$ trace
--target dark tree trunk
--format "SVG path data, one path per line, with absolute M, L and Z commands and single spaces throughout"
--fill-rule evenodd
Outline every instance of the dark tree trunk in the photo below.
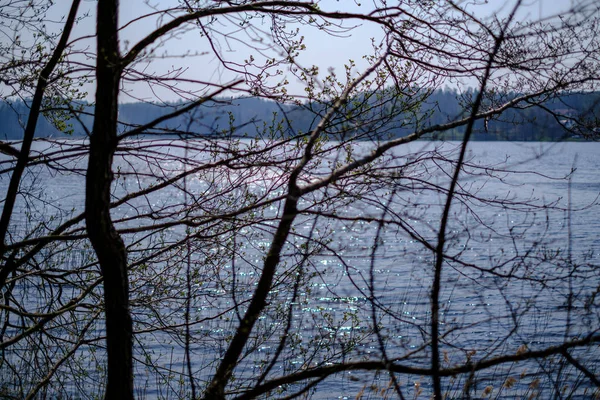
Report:
M 298 213 L 297 206 L 299 194 L 294 182 L 290 189 L 290 193 L 286 201 L 280 223 L 275 234 L 268 254 L 265 260 L 261 276 L 249 306 L 232 339 L 203 397 L 206 400 L 220 400 L 225 399 L 225 388 L 231 378 L 236 365 L 250 336 L 255 323 L 266 306 L 268 296 L 274 279 L 277 266 L 279 264 L 281 252 L 288 237 L 294 220 Z
M 8 190 L 4 201 L 2 213 L 0 219 L 0 257 L 3 258 L 5 254 L 5 241 L 17 196 L 18 195 L 21 179 L 29 161 L 29 155 L 31 147 L 35 134 L 37 124 L 41 111 L 43 100 L 50 76 L 59 63 L 61 58 L 67 47 L 69 37 L 75 22 L 80 2 L 80 0 L 73 0 L 64 28 L 59 41 L 50 59 L 42 70 L 38 79 L 23 137 L 23 141 L 20 149 L 17 154 L 12 154 L 17 157 L 17 162 L 11 176 Z M 8 276 L 17 268 L 12 257 L 8 257 L 7 261 L 0 269 L 0 289 L 4 288 Z M 9 146 L 9 151 L 13 149 Z
M 94 123 L 90 144 L 89 162 L 86 179 L 86 221 L 88 234 L 98 258 L 103 277 L 106 327 L 108 367 L 108 378 L 105 399 L 133 399 L 132 328 L 132 323 L 129 307 L 128 296 L 127 253 L 122 239 L 115 229 L 110 216 L 110 190 L 113 177 L 112 168 L 113 157 L 117 144 L 117 121 L 119 84 L 121 73 L 121 61 L 118 48 L 118 27 L 117 22 L 118 0 L 99 0 L 98 5 L 97 37 L 98 55 L 96 70 L 97 86 Z

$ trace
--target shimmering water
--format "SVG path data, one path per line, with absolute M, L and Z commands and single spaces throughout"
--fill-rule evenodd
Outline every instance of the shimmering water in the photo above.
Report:
M 283 257 L 267 309 L 257 324 L 257 330 L 235 372 L 235 385 L 243 386 L 267 371 L 267 379 L 317 366 L 382 359 L 381 342 L 385 344 L 386 357 L 409 367 L 429 367 L 430 294 L 434 259 L 431 247 L 436 244 L 442 205 L 459 143 L 418 142 L 394 151 L 381 172 L 396 170 L 394 178 L 371 175 L 345 179 L 335 187 L 306 196 Z M 600 189 L 600 143 L 528 143 L 480 142 L 469 144 L 468 162 L 451 213 L 440 297 L 443 368 L 528 350 L 540 349 L 589 334 L 600 328 L 599 301 L 593 296 L 600 286 L 600 219 L 597 215 Z M 201 204 L 193 213 L 199 221 L 219 209 L 234 209 L 246 200 L 267 200 L 285 192 L 284 166 L 259 167 L 255 169 L 198 171 L 176 186 L 121 204 L 113 211 L 129 247 L 132 270 L 132 307 L 136 324 L 136 387 L 141 398 L 189 396 L 184 347 L 184 309 L 190 305 L 190 348 L 193 374 L 200 389 L 211 375 L 258 280 L 282 204 L 274 201 L 252 215 L 186 228 L 196 237 L 184 242 L 186 227 L 157 225 L 187 217 L 180 204 Z M 542 399 L 554 391 L 565 397 L 588 398 L 594 386 L 579 370 L 558 357 L 518 364 L 506 364 L 472 375 L 471 396 L 478 397 L 491 385 L 493 397 L 509 398 L 535 396 Z M 83 209 L 83 175 L 58 169 L 41 168 L 30 171 L 25 186 L 31 188 L 29 200 L 20 202 L 13 223 L 14 241 L 29 233 L 37 218 L 55 214 L 58 221 Z M 176 158 L 186 154 L 184 142 L 143 142 L 156 158 L 151 162 L 126 149 L 116 160 L 115 200 L 208 161 L 205 154 L 190 152 L 190 164 L 185 166 Z M 352 371 L 332 376 L 306 395 L 314 399 L 396 397 L 389 385 L 390 375 Z M 100 318 L 87 344 L 77 354 L 83 367 L 102 364 L 101 345 L 102 326 Z M 404 396 L 428 398 L 431 382 L 422 376 L 397 374 Z M 595 346 L 570 353 L 598 376 L 600 350 Z M 449 396 L 461 398 L 468 373 L 443 380 Z M 80 268 L 91 253 L 82 240 L 63 269 Z M 304 179 L 307 185 L 327 172 L 326 166 L 317 166 Z M 284 349 L 270 367 L 286 328 L 289 332 Z M 155 236 L 133 231 L 141 225 L 155 226 Z M 68 167 L 86 168 L 84 156 L 68 161 Z M 291 385 L 269 395 L 286 396 L 298 387 Z M 370 143 L 357 145 L 355 155 L 369 151 Z M 38 143 L 38 151 L 53 151 L 46 143 Z M 2 175 L 0 189 L 5 192 L 8 180 Z M 382 342 L 373 331 L 375 317 Z M 89 377 L 80 380 L 89 384 L 99 378 Z M 32 300 L 23 294 L 22 302 L 31 305 Z M 383 218 L 389 222 L 382 225 L 373 220 Z M 90 267 L 89 274 L 97 277 L 97 271 Z M 99 301 L 99 291 L 89 302 Z M 21 354 L 9 347 L 7 354 Z M 344 192 L 361 193 L 355 198 Z

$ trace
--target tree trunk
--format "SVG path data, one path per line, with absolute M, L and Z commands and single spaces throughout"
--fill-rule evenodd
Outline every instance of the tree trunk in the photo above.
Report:
M 90 144 L 89 162 L 86 179 L 86 221 L 88 234 L 98 258 L 103 278 L 104 290 L 108 367 L 108 380 L 105 395 L 105 399 L 133 399 L 132 328 L 128 297 L 127 253 L 122 239 L 115 229 L 110 216 L 110 190 L 113 177 L 112 168 L 113 157 L 117 144 L 117 124 L 119 84 L 121 73 L 121 60 L 118 49 L 118 27 L 117 22 L 118 0 L 99 0 L 98 5 L 97 37 L 98 55 L 96 70 L 97 86 L 94 123 Z
M 29 161 L 29 156 L 37 125 L 41 111 L 43 100 L 50 76 L 59 63 L 68 44 L 68 40 L 75 22 L 80 2 L 80 0 L 73 0 L 64 28 L 59 41 L 50 59 L 42 70 L 38 79 L 26 125 L 20 150 L 18 151 L 16 164 L 11 176 L 0 219 L 0 258 L 4 258 L 6 245 L 5 240 L 19 190 L 21 179 Z M 0 290 L 3 288 L 8 277 L 17 267 L 14 261 L 13 257 L 8 257 L 7 261 L 0 269 Z

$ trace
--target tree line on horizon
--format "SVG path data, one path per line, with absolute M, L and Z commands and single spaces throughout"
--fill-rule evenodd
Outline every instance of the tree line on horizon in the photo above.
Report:
M 352 12 L 321 1 L 188 0 L 142 5 L 133 16 L 116 0 L 72 1 L 67 16 L 54 0 L 8 1 L 0 9 L 0 30 L 8 40 L 0 40 L 0 97 L 18 123 L 0 117 L 1 212 L 0 219 L 0 398 L 172 399 L 307 399 L 332 392 L 355 399 L 408 398 L 583 398 L 600 397 L 600 278 L 598 200 L 591 176 L 577 171 L 577 155 L 531 150 L 520 161 L 518 145 L 476 160 L 468 142 L 483 138 L 595 138 L 598 133 L 596 93 L 600 93 L 600 6 L 596 0 L 576 0 L 553 16 L 531 15 L 528 11 L 547 2 L 501 1 L 499 12 L 489 16 L 482 1 L 373 1 Z M 349 38 L 353 28 L 365 24 L 382 33 L 363 57 L 367 65 L 360 68 L 351 60 L 341 69 L 304 65 L 302 55 L 316 59 L 304 36 L 313 31 L 322 40 Z M 200 67 L 214 69 L 208 80 L 185 75 L 183 59 L 194 54 L 217 61 Z M 146 103 L 119 105 L 133 83 L 145 84 L 155 96 Z M 287 96 L 285 76 L 302 83 L 306 102 Z M 183 34 L 195 39 L 182 54 L 165 53 Z M 151 20 L 158 23 L 134 42 L 125 34 Z M 35 145 L 34 139 L 50 135 L 42 125 L 53 126 L 57 139 Z M 451 90 L 458 82 L 474 82 L 475 89 Z M 415 142 L 436 138 L 461 139 L 451 143 Z M 156 61 L 172 60 L 166 70 L 154 70 Z M 570 190 L 579 184 L 587 190 L 583 198 Z M 182 100 L 168 105 L 158 93 Z M 84 92 L 87 84 L 93 85 L 94 101 Z M 82 36 L 82 22 L 95 30 Z M 15 133 L 18 142 L 2 141 Z M 246 135 L 261 139 L 235 140 Z
M 287 104 L 256 97 L 228 98 L 212 100 L 188 112 L 155 125 L 139 136 L 163 138 L 200 136 L 198 137 L 268 137 L 274 134 L 274 126 L 280 124 L 278 132 L 288 138 L 312 131 L 318 122 L 317 116 L 325 112 L 327 106 L 318 102 L 299 104 Z M 544 107 L 516 108 L 508 110 L 499 118 L 476 121 L 471 139 L 478 141 L 557 141 L 569 139 L 592 140 L 600 129 L 600 92 L 562 94 L 546 102 Z M 476 93 L 470 88 L 463 93 L 451 88 L 434 90 L 422 105 L 415 115 L 396 115 L 397 123 L 390 129 L 377 133 L 375 139 L 385 140 L 403 137 L 411 133 L 415 125 L 409 119 L 418 119 L 423 126 L 444 124 L 464 117 L 469 109 L 467 103 Z M 87 136 L 91 129 L 94 112 L 93 104 L 80 102 L 70 107 L 78 110 L 78 119 L 64 117 L 64 109 L 50 109 L 39 119 L 36 131 L 36 138 L 77 138 Z M 186 105 L 182 101 L 169 103 L 137 102 L 119 104 L 120 129 L 147 124 Z M 30 100 L 0 100 L 0 140 L 22 140 L 23 122 L 28 119 Z M 452 129 L 436 133 L 422 139 L 445 140 L 463 140 L 464 126 Z M 335 129 L 330 128 L 329 137 L 340 140 L 352 128 L 339 123 Z M 378 104 L 372 112 L 376 114 L 383 105 Z

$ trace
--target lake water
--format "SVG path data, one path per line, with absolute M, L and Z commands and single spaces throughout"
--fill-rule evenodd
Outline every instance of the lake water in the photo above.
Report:
M 429 367 L 430 295 L 434 258 L 428 244 L 435 246 L 445 195 L 459 143 L 417 142 L 392 152 L 383 162 L 303 199 L 267 307 L 236 370 L 232 390 L 251 384 L 265 372 L 266 380 L 313 367 L 380 359 L 382 342 L 387 357 L 409 367 Z M 440 297 L 443 367 L 487 360 L 501 355 L 547 348 L 600 330 L 600 267 L 600 224 L 598 198 L 600 191 L 600 143 L 533 143 L 477 142 L 469 144 L 468 160 L 451 213 Z M 185 358 L 185 309 L 189 306 L 191 364 L 196 385 L 203 387 L 223 353 L 236 322 L 253 293 L 283 204 L 273 199 L 285 192 L 288 164 L 266 163 L 299 151 L 291 145 L 236 163 L 218 164 L 224 144 L 146 141 L 126 143 L 115 161 L 114 200 L 168 180 L 182 171 L 196 170 L 174 186 L 133 198 L 112 210 L 128 246 L 131 266 L 131 295 L 136 333 L 136 391 L 141 398 L 190 397 Z M 98 306 L 102 294 L 96 286 L 78 306 L 48 323 L 42 331 L 5 348 L 0 373 L 7 387 L 32 387 L 24 381 L 42 379 L 68 349 L 78 346 L 58 367 L 45 394 L 91 398 L 100 392 L 103 363 L 102 321 Z M 83 210 L 86 159 L 77 142 L 54 144 L 39 142 L 36 149 L 47 155 L 55 151 L 71 154 L 69 159 L 29 170 L 11 227 L 12 241 L 48 235 L 55 226 Z M 471 379 L 469 394 L 477 399 L 491 386 L 490 398 L 562 398 L 590 398 L 596 386 L 573 365 L 558 356 L 517 364 L 503 364 L 477 373 L 444 378 L 444 387 L 449 396 L 461 399 L 466 381 Z M 15 275 L 11 306 L 32 313 L 52 312 L 88 289 L 100 277 L 85 239 L 54 243 L 38 254 L 29 268 Z M 388 374 L 354 371 L 332 376 L 306 393 L 308 398 L 395 398 Z M 432 391 L 429 378 L 400 374 L 396 375 L 405 398 L 427 398 Z M 3 341 L 18 334 L 38 317 L 4 312 Z M 571 355 L 598 377 L 600 350 L 597 345 L 571 350 Z M 333 162 L 348 154 L 332 150 L 302 178 L 307 185 L 325 175 Z M 213 217 L 261 200 L 266 206 L 227 218 Z M 267 396 L 285 397 L 301 386 L 289 385 Z M 352 149 L 355 156 L 371 150 L 366 141 Z M 286 328 L 289 333 L 280 355 L 272 362 Z M 9 174 L 0 175 L 0 190 L 6 191 Z M 82 233 L 81 223 L 70 229 L 73 237 Z M 373 331 L 375 318 L 382 341 Z M 187 227 L 176 224 L 189 219 Z M 253 143 L 243 140 L 242 149 Z

